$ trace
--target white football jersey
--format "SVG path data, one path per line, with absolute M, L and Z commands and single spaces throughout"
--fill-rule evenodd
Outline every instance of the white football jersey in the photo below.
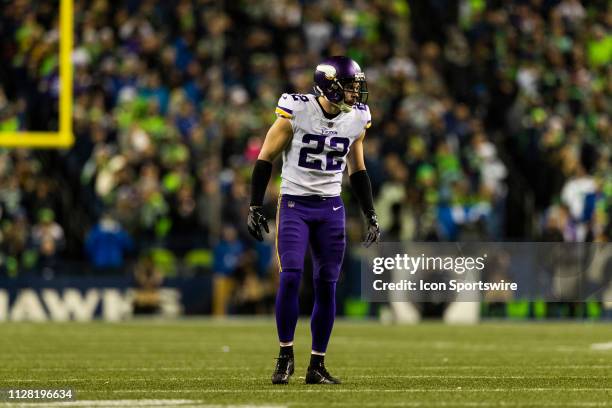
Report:
M 342 174 L 346 166 L 346 157 L 352 144 L 371 124 L 371 116 L 368 106 L 364 104 L 356 104 L 349 113 L 341 112 L 332 119 L 327 119 L 315 95 L 309 94 L 285 94 L 280 97 L 276 110 L 277 116 L 289 119 L 293 129 L 293 138 L 283 153 L 283 158 L 281 194 L 302 195 L 339 196 L 341 191 Z

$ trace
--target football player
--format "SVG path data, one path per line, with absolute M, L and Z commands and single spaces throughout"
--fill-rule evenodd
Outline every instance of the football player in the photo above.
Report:
M 340 196 L 343 171 L 348 167 L 351 185 L 367 219 L 368 231 L 365 241 L 366 247 L 379 240 L 380 230 L 373 204 L 371 184 L 365 168 L 362 145 L 367 128 L 371 126 L 371 115 L 366 103 L 368 94 L 365 76 L 358 63 L 342 55 L 326 59 L 317 66 L 314 75 L 314 94 L 283 94 L 280 98 L 276 110 L 277 119 L 268 131 L 252 175 L 252 194 L 248 219 L 248 230 L 257 240 L 262 240 L 262 230 L 269 232 L 267 221 L 262 209 L 265 192 L 272 170 L 272 163 L 281 152 L 283 157 L 281 192 L 278 202 L 276 247 L 280 268 L 280 284 L 275 306 L 280 352 L 272 379 L 273 384 L 287 384 L 294 370 L 293 340 L 298 317 L 298 294 L 306 251 L 309 243 L 313 261 L 314 294 L 315 300 L 311 318 L 312 350 L 310 362 L 305 379 L 307 384 L 337 384 L 341 382 L 325 369 L 324 358 L 336 314 L 335 293 L 345 250 L 345 215 L 343 202 Z

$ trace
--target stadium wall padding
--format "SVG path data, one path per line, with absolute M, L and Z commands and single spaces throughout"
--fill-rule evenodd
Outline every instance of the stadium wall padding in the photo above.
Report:
M 0 284 L 0 321 L 57 321 L 72 320 L 87 321 L 98 318 L 110 321 L 127 319 L 134 315 L 133 302 L 136 289 L 133 280 L 128 277 L 65 277 L 48 280 L 42 278 L 21 277 L 14 279 L 4 279 Z M 181 315 L 210 314 L 210 301 L 212 294 L 212 281 L 210 276 L 184 278 L 167 278 L 159 290 L 160 304 L 158 315 L 172 317 Z

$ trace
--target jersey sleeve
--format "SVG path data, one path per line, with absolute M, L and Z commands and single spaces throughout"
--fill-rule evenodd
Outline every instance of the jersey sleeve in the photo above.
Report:
M 288 119 L 294 119 L 297 112 L 298 112 L 304 109 L 305 103 L 307 100 L 303 95 L 295 94 L 291 94 L 283 93 L 279 99 L 276 107 L 275 112 L 278 117 L 282 117 Z
M 369 129 L 370 128 L 372 123 L 371 118 L 371 113 L 368 105 L 365 105 L 366 110 L 365 113 L 364 118 L 365 124 L 364 128 L 367 129 Z
M 357 109 L 358 114 L 363 124 L 363 129 L 367 129 L 371 127 L 371 115 L 370 110 L 368 105 L 359 103 L 361 104 L 356 104 L 354 108 Z

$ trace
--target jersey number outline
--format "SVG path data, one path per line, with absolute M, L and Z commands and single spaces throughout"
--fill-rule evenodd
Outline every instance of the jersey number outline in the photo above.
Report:
M 307 96 L 302 94 L 289 94 L 293 99 L 295 101 L 301 100 L 303 102 L 308 102 L 309 100 Z
M 309 134 L 305 134 L 302 139 L 302 142 L 308 145 L 312 142 L 316 142 L 315 146 L 302 147 L 300 151 L 298 165 L 305 168 L 316 170 L 323 170 L 323 163 L 322 159 L 316 158 L 312 160 L 308 160 L 308 155 L 310 154 L 315 156 L 321 154 L 325 147 L 326 135 Z M 338 145 L 342 145 L 342 150 L 331 150 L 326 155 L 326 160 L 325 171 L 332 171 L 341 170 L 342 166 L 342 158 L 347 154 L 349 146 L 350 140 L 345 137 L 333 136 L 330 140 L 330 146 L 335 149 Z

